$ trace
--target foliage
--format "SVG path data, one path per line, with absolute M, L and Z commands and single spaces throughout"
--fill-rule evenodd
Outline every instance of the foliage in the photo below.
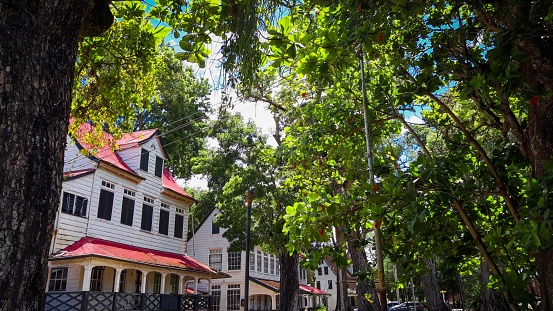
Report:
M 158 49 L 158 57 L 162 59 L 157 67 L 155 78 L 157 82 L 155 93 L 157 100 L 153 100 L 145 105 L 149 108 L 139 110 L 136 114 L 135 129 L 156 128 L 160 130 L 165 148 L 169 155 L 167 165 L 172 172 L 180 178 L 187 179 L 192 175 L 192 163 L 190 159 L 198 155 L 205 146 L 207 133 L 207 122 L 212 109 L 208 100 L 210 89 L 208 82 L 195 77 L 193 70 L 189 67 L 184 67 L 183 62 L 176 57 L 174 51 L 167 47 L 163 46 Z

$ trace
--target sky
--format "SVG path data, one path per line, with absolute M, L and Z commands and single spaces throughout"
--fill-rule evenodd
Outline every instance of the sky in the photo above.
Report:
M 221 42 L 219 38 L 213 37 L 209 48 L 212 52 L 206 62 L 205 68 L 200 68 L 197 64 L 185 62 L 194 70 L 196 77 L 207 79 L 212 88 L 212 91 L 209 99 L 211 106 L 216 106 L 222 102 L 222 93 L 219 87 L 222 83 L 221 54 L 218 52 L 221 46 Z M 240 113 L 245 121 L 250 120 L 254 122 L 263 134 L 267 136 L 269 144 L 276 146 L 276 142 L 272 136 L 275 128 L 274 120 L 266 105 L 262 103 L 248 102 L 238 102 L 236 95 L 232 90 L 232 94 L 228 94 L 233 97 L 234 108 L 232 110 L 233 112 Z M 178 180 L 180 185 L 194 188 L 207 189 L 207 181 L 200 176 L 196 176 L 188 181 Z M 178 52 L 180 48 L 177 42 L 169 39 L 168 43 Z M 210 117 L 215 120 L 218 116 L 214 114 Z

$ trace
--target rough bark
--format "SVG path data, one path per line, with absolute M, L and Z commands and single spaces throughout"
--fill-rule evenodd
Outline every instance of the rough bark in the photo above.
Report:
M 540 176 L 546 172 L 544 165 L 546 162 L 550 161 L 553 154 L 553 97 L 549 96 L 540 98 L 539 103 L 529 108 L 527 136 L 530 153 L 529 159 L 532 166 L 532 175 L 536 178 Z M 551 38 L 547 36 L 548 41 L 530 38 L 526 41 L 521 43 L 519 47 L 521 50 L 531 56 L 531 59 L 521 65 L 521 73 L 525 80 L 535 91 L 553 93 L 553 56 L 551 52 L 552 45 Z M 549 248 L 541 251 L 536 256 L 538 261 L 541 296 L 542 300 L 541 305 L 542 310 L 553 310 L 553 263 L 551 260 L 553 253 L 553 248 Z
M 443 297 L 440 292 L 439 285 L 437 279 L 436 264 L 434 259 L 424 259 L 425 264 L 429 271 L 428 273 L 423 276 L 422 275 L 421 286 L 425 295 L 428 309 L 434 311 L 448 311 L 450 310 L 443 300 Z
M 280 275 L 280 300 L 279 311 L 298 311 L 299 280 L 299 255 L 296 253 L 290 256 L 287 252 L 279 255 L 281 268 Z
M 62 0 L 54 1 L 1 0 L 0 5 L 0 182 L 0 274 L 0 310 L 39 310 L 43 308 L 42 302 L 47 280 L 47 259 L 55 216 L 58 206 L 62 179 L 63 159 L 68 125 L 74 65 L 81 22 L 91 1 Z
M 481 276 L 481 301 L 478 311 L 498 311 L 507 310 L 507 307 L 501 307 L 499 302 L 497 298 L 497 294 L 494 290 L 487 288 L 488 282 L 489 284 L 490 270 L 489 266 L 486 261 L 482 261 L 480 266 Z
M 359 310 L 364 311 L 375 311 L 380 310 L 380 303 L 378 299 L 378 292 L 372 279 L 363 280 L 358 278 L 357 283 L 357 292 L 359 303 Z M 352 243 L 348 243 L 348 246 L 352 262 L 352 267 L 354 273 L 361 271 L 370 272 L 369 265 L 367 259 L 366 252 L 362 249 L 357 249 L 351 246 Z M 372 304 L 368 302 L 365 298 L 365 294 L 370 294 L 373 302 Z
M 337 274 L 338 280 L 336 285 L 337 289 L 337 303 L 336 310 L 343 311 L 347 311 L 351 310 L 351 308 L 347 294 L 347 268 L 338 268 Z

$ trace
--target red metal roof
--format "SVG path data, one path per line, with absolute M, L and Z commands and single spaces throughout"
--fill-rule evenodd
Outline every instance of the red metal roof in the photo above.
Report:
M 186 192 L 179 186 L 174 178 L 166 167 L 164 167 L 163 170 L 162 184 L 164 188 L 171 190 L 186 197 L 195 201 L 196 201 L 191 195 Z
M 81 176 L 92 172 L 96 170 L 94 169 L 82 169 L 84 170 L 68 171 L 64 172 L 64 178 L 72 178 Z
M 217 278 L 227 277 L 227 275 L 212 269 L 208 266 L 195 260 L 189 256 L 144 248 L 90 237 L 84 237 L 71 245 L 51 255 L 49 260 L 69 259 L 83 257 L 98 257 L 118 260 L 168 268 L 192 271 L 211 274 L 212 277 Z
M 151 138 L 158 132 L 157 129 L 152 129 L 123 134 L 121 138 L 117 140 L 109 133 L 103 132 L 102 142 L 99 142 L 105 146 L 99 147 L 84 142 L 84 137 L 95 131 L 94 127 L 87 123 L 85 123 L 80 126 L 75 138 L 82 147 L 90 152 L 94 150 L 98 152 L 92 155 L 97 159 L 103 161 L 127 172 L 138 176 L 123 160 L 119 155 L 116 150 L 112 150 L 113 144 L 114 144 L 121 149 L 128 149 L 138 145 L 142 142 Z M 195 199 L 189 194 L 184 191 L 178 184 L 170 172 L 164 167 L 163 171 L 162 182 L 163 187 L 195 201 Z
M 300 284 L 300 290 L 302 290 L 309 293 L 309 294 L 318 295 L 327 295 L 327 293 L 326 292 L 311 286 L 307 285 Z
M 255 278 L 250 278 L 250 280 L 271 290 L 275 292 L 279 292 L 280 290 L 280 282 L 272 280 Z M 300 284 L 299 287 L 299 293 L 302 294 L 323 295 L 327 295 L 327 293 L 323 291 L 313 287 L 306 285 Z

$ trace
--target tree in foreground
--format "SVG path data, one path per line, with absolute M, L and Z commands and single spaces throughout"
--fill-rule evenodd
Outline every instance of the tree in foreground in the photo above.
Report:
M 245 251 L 246 211 L 244 204 L 246 190 L 254 189 L 252 212 L 251 247 L 258 245 L 268 252 L 276 255 L 280 264 L 280 310 L 296 310 L 298 306 L 299 282 L 299 252 L 289 252 L 286 245 L 289 241 L 282 231 L 284 222 L 283 216 L 292 196 L 280 187 L 282 168 L 277 159 L 278 150 L 267 144 L 265 137 L 260 134 L 253 123 L 244 123 L 239 115 L 221 112 L 218 120 L 214 121 L 211 135 L 217 140 L 217 146 L 204 151 L 194 161 L 196 162 L 195 171 L 207 176 L 210 196 L 216 198 L 216 206 L 221 212 L 215 221 L 219 226 L 227 229 L 223 235 L 230 243 L 229 251 Z

